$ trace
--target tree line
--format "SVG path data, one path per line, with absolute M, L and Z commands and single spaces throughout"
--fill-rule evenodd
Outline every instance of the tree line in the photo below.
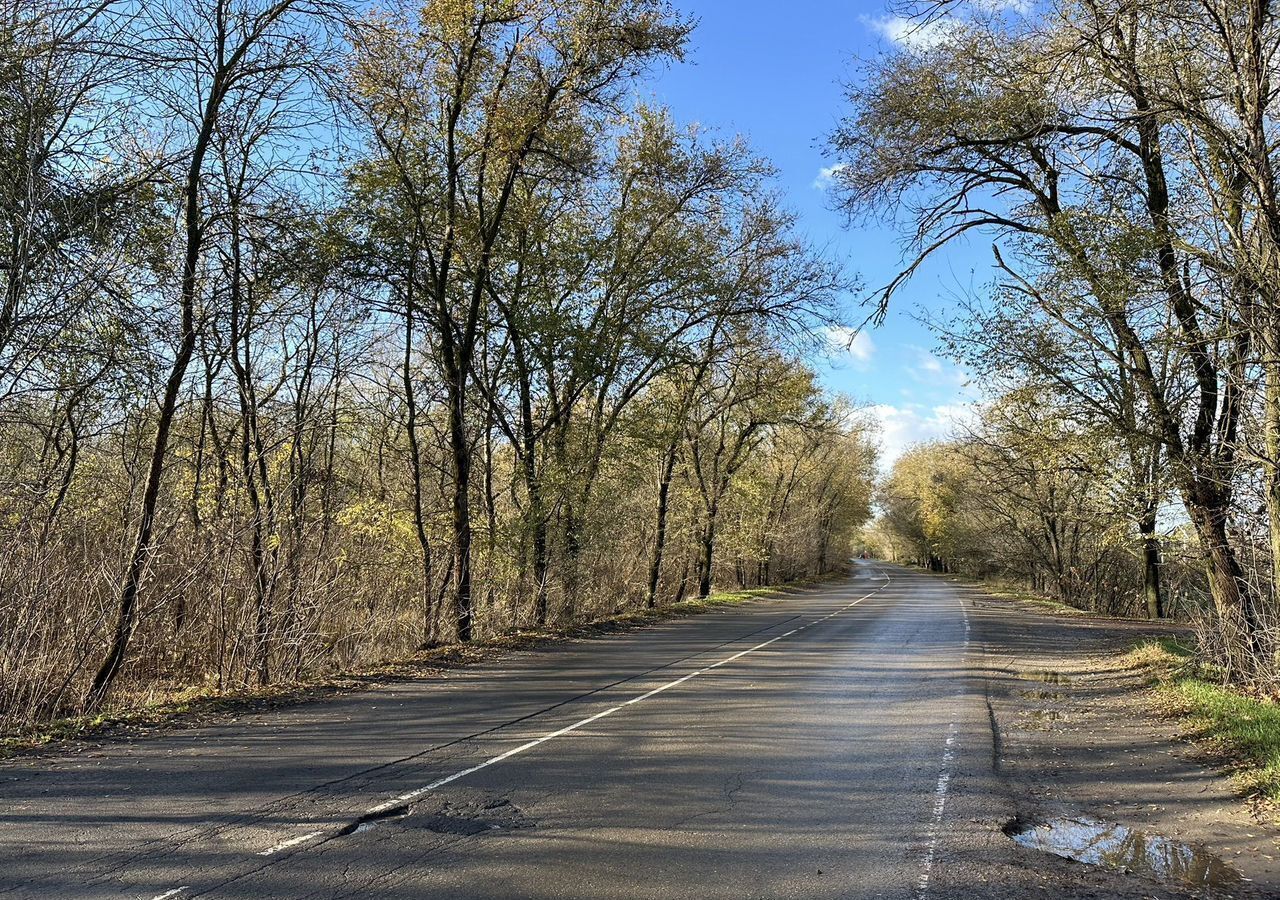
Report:
M 1024 517 L 994 513 L 1027 545 L 1039 543 L 1037 566 L 1063 596 L 1103 597 L 1113 575 L 1096 567 L 1113 521 L 1143 561 L 1134 574 L 1152 612 L 1161 611 L 1158 520 L 1175 522 L 1205 598 L 1207 651 L 1228 677 L 1265 683 L 1276 678 L 1276 594 L 1280 576 L 1280 224 L 1274 65 L 1280 39 L 1275 11 L 1268 3 L 1188 0 L 1154 6 L 1141 0 L 1054 0 L 1029 6 L 934 3 L 923 6 L 901 49 L 874 60 L 849 91 L 850 111 L 831 138 L 840 203 L 851 215 L 888 216 L 914 248 L 909 264 L 880 297 L 884 302 L 928 257 L 946 247 L 992 239 L 997 276 L 990 293 L 969 298 L 964 316 L 939 325 L 948 346 L 1000 399 L 977 439 L 916 452 L 890 483 L 918 477 L 909 470 L 930 469 L 937 484 L 950 485 L 957 466 L 986 484 L 1035 494 Z M 1059 564 L 1065 539 L 1078 544 L 1070 579 Z
M 952 437 L 911 446 L 895 463 L 879 485 L 876 498 L 880 514 L 863 535 L 879 556 L 946 573 L 954 573 L 1025 587 L 1039 595 L 1089 612 L 1132 617 L 1195 619 L 1204 607 L 1206 582 L 1197 561 L 1197 542 L 1183 521 L 1153 507 L 1147 495 L 1134 496 L 1135 475 L 1123 465 L 1123 449 L 1107 431 L 1091 430 L 1072 417 L 1069 404 L 1035 386 L 1023 385 L 979 405 L 972 421 L 956 426 Z
M 821 574 L 843 564 L 869 509 L 875 447 L 859 412 L 823 391 L 804 361 L 823 329 L 839 323 L 847 276 L 804 241 L 771 186 L 771 168 L 744 143 L 678 125 L 666 110 L 634 99 L 644 74 L 679 60 L 693 25 L 659 0 L 429 0 L 368 9 L 329 0 L 4 0 L 0 41 L 0 722 L 13 726 L 189 690 L 217 691 L 375 664 L 431 645 L 577 621 L 709 594 L 716 586 L 756 586 Z

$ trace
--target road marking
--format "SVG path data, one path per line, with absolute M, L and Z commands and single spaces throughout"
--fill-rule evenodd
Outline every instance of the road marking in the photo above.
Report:
M 150 900 L 167 900 L 180 894 L 188 890 L 190 886 L 182 886 L 169 890 L 154 897 Z
M 462 770 L 373 806 L 366 811 L 365 816 L 375 816 L 396 806 L 404 804 L 448 784 L 525 752 L 551 740 L 573 732 L 587 725 L 659 694 L 747 655 L 837 616 L 886 588 L 892 579 L 884 574 L 884 583 L 831 613 L 673 680 L 619 704 L 537 738 Z M 270 856 L 313 840 L 324 835 L 325 831 L 314 831 L 281 842 L 256 854 L 260 856 Z M 187 890 L 190 886 L 182 886 L 151 899 L 164 900 Z
M 367 809 L 366 815 L 375 815 L 411 801 L 425 794 L 548 742 L 659 694 L 738 659 L 831 618 L 849 609 L 881 590 L 883 586 L 862 596 L 830 614 L 687 674 L 617 705 L 599 712 L 483 761 L 476 765 L 441 778 L 428 784 L 399 795 Z
M 261 856 L 269 856 L 322 835 L 324 831 L 314 831 L 309 833 L 283 841 L 258 853 Z
M 922 871 L 917 884 L 916 900 L 924 900 L 927 894 L 951 777 L 951 770 L 955 755 L 956 725 L 953 721 L 949 726 L 940 770 L 935 789 L 934 804 L 928 835 Z M 958 597 L 964 626 L 964 649 L 967 653 L 970 644 L 971 628 L 967 609 L 964 605 L 963 599 Z
M 935 790 L 932 816 L 928 833 L 928 841 L 923 863 L 923 868 L 917 884 L 916 900 L 923 900 L 927 894 L 950 782 L 952 765 L 955 756 L 956 726 L 953 721 L 949 727 L 939 774 Z

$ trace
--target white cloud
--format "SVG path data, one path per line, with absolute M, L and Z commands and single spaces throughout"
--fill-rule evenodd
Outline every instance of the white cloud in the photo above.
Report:
M 847 361 L 857 370 L 862 371 L 869 369 L 877 348 L 869 333 L 865 330 L 857 330 L 845 327 L 834 327 L 826 329 L 825 336 L 829 355 L 836 364 Z
M 871 407 L 870 413 L 879 424 L 881 433 L 881 452 L 879 463 L 882 471 L 888 472 L 892 465 L 910 446 L 927 441 L 948 438 L 965 425 L 973 421 L 976 407 L 971 403 L 955 403 L 926 407 L 916 404 L 900 406 L 881 404 Z
M 911 346 L 907 348 L 914 352 L 916 360 L 914 365 L 903 366 L 905 373 L 916 382 L 930 386 L 963 389 L 970 387 L 970 379 L 968 373 L 959 366 L 941 359 L 933 353 L 921 347 Z
M 1033 0 L 971 0 L 972 4 L 980 10 L 993 13 L 1016 13 L 1024 16 L 1030 13 L 1034 5 Z
M 848 351 L 859 363 L 869 364 L 876 351 L 876 347 L 868 332 L 860 330 L 854 337 L 848 347 Z
M 825 190 L 831 187 L 835 182 L 840 172 L 847 168 L 847 164 L 841 163 L 837 163 L 830 166 L 822 167 L 812 184 L 813 188 L 820 190 Z
M 877 17 L 860 17 L 863 24 L 893 43 L 910 50 L 927 50 L 944 42 L 956 34 L 962 26 L 959 21 L 949 18 L 940 18 L 924 20 L 894 15 Z

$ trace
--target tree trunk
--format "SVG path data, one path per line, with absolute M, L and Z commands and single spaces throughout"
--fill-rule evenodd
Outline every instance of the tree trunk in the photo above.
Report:
M 448 427 L 452 466 L 453 485 L 451 506 L 453 534 L 453 614 L 456 625 L 456 638 L 464 643 L 472 639 L 472 603 L 471 558 L 472 533 L 469 505 L 469 494 L 471 463 L 471 449 L 466 436 L 463 386 L 459 373 L 450 373 Z
M 534 601 L 535 623 L 539 628 L 546 624 L 548 612 L 548 523 L 539 468 L 537 438 L 533 415 L 532 389 L 522 344 L 518 338 L 513 338 L 517 366 L 521 411 L 520 440 L 522 448 L 521 459 L 532 529 L 531 542 L 532 564 L 535 595 Z
M 184 190 L 184 214 L 185 240 L 179 296 L 180 314 L 179 342 L 161 399 L 142 500 L 138 527 L 120 587 L 117 618 L 109 649 L 91 684 L 85 700 L 86 712 L 98 708 L 105 699 L 125 659 L 137 622 L 137 597 L 154 549 L 152 543 L 166 454 L 180 390 L 196 345 L 195 302 L 198 269 L 202 253 L 204 234 L 200 200 L 203 165 L 224 94 L 225 70 L 215 74 L 203 111 L 200 127 L 186 175 Z
M 1280 594 L 1280 345 L 1280 328 L 1268 327 L 1263 343 L 1265 383 L 1263 409 L 1265 449 L 1264 473 L 1265 485 L 1264 495 L 1268 520 L 1273 590 Z M 1275 313 L 1269 310 L 1265 315 L 1274 319 Z
M 432 596 L 433 566 L 433 554 L 425 523 L 422 498 L 422 471 L 421 450 L 418 435 L 418 408 L 413 376 L 412 356 L 414 337 L 414 286 L 417 275 L 415 251 L 410 261 L 405 292 L 404 348 L 401 373 L 406 407 L 406 420 L 405 427 L 412 485 L 412 508 L 415 533 L 419 545 L 422 570 L 423 631 L 423 647 L 430 646 L 436 639 L 434 624 L 435 620 Z
M 660 477 L 654 545 L 650 563 L 646 595 L 646 608 L 655 609 L 665 547 L 669 506 L 669 493 L 677 455 L 677 442 L 673 440 L 669 444 L 660 473 Z
M 1155 509 L 1143 513 L 1138 524 L 1142 546 L 1143 570 L 1143 595 L 1148 616 L 1154 620 L 1165 617 L 1163 590 L 1161 579 L 1161 558 L 1160 541 L 1156 531 L 1156 518 Z
M 156 426 L 156 433 L 149 460 L 138 528 L 120 588 L 117 619 L 109 649 L 93 680 L 84 704 L 87 712 L 97 709 L 105 699 L 125 659 L 129 643 L 136 628 L 137 598 L 143 576 L 150 561 L 153 549 L 152 542 L 168 440 L 175 413 L 178 395 L 195 345 L 193 319 L 184 309 L 182 338 L 165 386 Z
M 1244 580 L 1243 573 L 1227 535 L 1225 510 L 1218 507 L 1188 504 L 1190 514 L 1205 553 L 1206 572 L 1212 597 L 1219 621 L 1219 632 L 1223 641 L 1230 676 L 1248 678 L 1256 669 L 1261 650 L 1257 620 L 1252 598 Z
M 698 598 L 702 599 L 710 596 L 712 585 L 712 571 L 716 533 L 716 514 L 714 508 L 710 513 L 700 541 L 700 553 L 698 569 L 699 582 L 698 591 Z

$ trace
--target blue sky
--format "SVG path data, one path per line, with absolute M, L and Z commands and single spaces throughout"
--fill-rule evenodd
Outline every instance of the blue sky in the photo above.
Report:
M 680 7 L 699 19 L 686 63 L 654 75 L 649 86 L 655 99 L 669 106 L 679 121 L 696 122 L 725 134 L 742 134 L 779 169 L 778 184 L 800 217 L 803 230 L 818 245 L 828 247 L 870 286 L 880 286 L 894 275 L 903 252 L 893 231 L 885 228 L 846 228 L 841 215 L 829 209 L 820 174 L 832 162 L 822 155 L 822 137 L 833 128 L 843 111 L 841 83 L 853 77 L 855 60 L 890 49 L 905 29 L 881 2 L 815 2 L 811 0 L 675 0 Z M 915 317 L 926 311 L 942 315 L 957 295 L 980 288 L 991 279 L 991 252 L 959 248 L 936 258 L 896 295 L 885 324 L 858 337 L 851 352 L 840 352 L 821 372 L 828 387 L 872 405 L 881 423 L 885 464 L 910 442 L 943 435 L 976 394 L 962 370 L 933 353 L 934 337 Z

